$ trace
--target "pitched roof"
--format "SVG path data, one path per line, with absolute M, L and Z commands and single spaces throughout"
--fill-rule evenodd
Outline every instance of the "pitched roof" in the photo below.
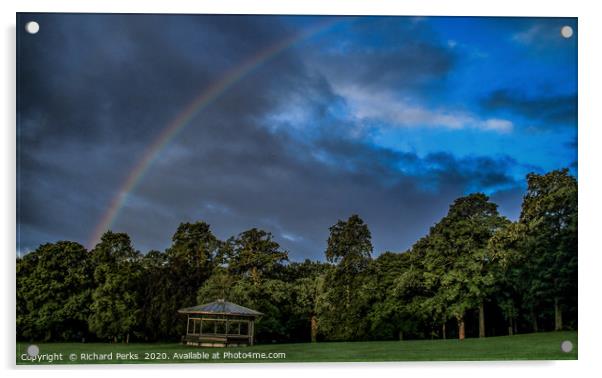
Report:
M 264 314 L 262 313 L 221 299 L 210 303 L 182 309 L 178 310 L 179 313 L 189 314 L 193 313 L 200 314 L 217 314 L 228 315 L 251 316 L 259 316 Z

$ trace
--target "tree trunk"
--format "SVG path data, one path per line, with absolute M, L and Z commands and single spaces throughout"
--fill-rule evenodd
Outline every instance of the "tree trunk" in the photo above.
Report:
M 511 315 L 509 315 L 508 320 L 508 333 L 511 337 L 513 334 L 513 319 Z
M 399 333 L 399 339 L 400 341 L 403 340 L 403 331 L 400 330 Z
M 446 337 L 446 325 L 444 322 L 442 325 L 442 337 L 445 341 Z
M 317 329 L 318 331 L 317 319 L 315 315 L 312 315 L 311 318 L 311 342 L 314 343 L 317 341 Z
M 127 333 L 126 338 L 126 344 L 129 344 L 129 341 L 130 335 L 131 334 Z
M 538 332 L 538 327 L 537 318 L 534 310 L 532 310 L 531 313 L 533 329 L 533 332 Z
M 555 331 L 559 331 L 562 330 L 562 311 L 561 311 L 558 298 L 555 298 L 554 301 L 555 321 Z
M 345 305 L 346 303 L 346 308 L 349 308 L 350 306 L 350 289 L 349 285 L 345 285 L 346 295 L 346 300 Z
M 462 316 L 457 317 L 458 325 L 458 336 L 459 340 L 464 340 L 465 338 L 465 326 L 464 315 L 460 315 Z
M 484 301 L 481 301 L 479 307 L 479 338 L 484 338 L 485 336 L 485 316 L 484 305 Z

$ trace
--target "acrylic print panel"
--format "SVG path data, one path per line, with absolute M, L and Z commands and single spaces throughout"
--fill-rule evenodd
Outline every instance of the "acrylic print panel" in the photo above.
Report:
M 302 362 L 577 359 L 577 20 L 573 18 L 209 15 L 19 13 L 17 17 L 17 195 L 16 364 Z

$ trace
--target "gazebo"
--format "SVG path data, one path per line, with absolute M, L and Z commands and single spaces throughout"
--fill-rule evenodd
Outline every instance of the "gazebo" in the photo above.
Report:
M 226 301 L 223 299 L 218 299 L 217 301 L 201 305 L 178 310 L 178 313 L 187 315 L 187 326 L 186 335 L 182 337 L 182 342 L 186 345 L 206 347 L 221 347 L 232 346 L 253 345 L 254 329 L 254 321 L 263 314 L 257 311 Z

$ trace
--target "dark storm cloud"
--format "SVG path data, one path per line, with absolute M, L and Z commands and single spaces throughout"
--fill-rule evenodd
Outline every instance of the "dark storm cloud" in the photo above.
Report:
M 483 108 L 488 111 L 506 111 L 520 115 L 532 120 L 536 120 L 541 122 L 540 127 L 545 127 L 551 125 L 561 125 L 565 126 L 576 127 L 577 123 L 577 95 L 564 95 L 548 96 L 528 97 L 524 94 L 514 90 L 503 89 L 495 91 L 482 101 Z
M 20 95 L 22 113 L 32 116 L 40 115 L 45 125 L 37 130 L 36 137 L 56 135 L 57 139 L 73 136 L 83 143 L 98 142 L 93 138 L 105 137 L 131 144 L 132 140 L 157 130 L 156 124 L 165 124 L 205 87 L 246 58 L 275 43 L 285 31 L 275 20 L 268 18 L 260 22 L 239 17 L 180 16 L 176 17 L 154 16 L 43 15 L 36 17 L 45 28 L 35 38 L 25 35 L 28 39 L 22 43 Z M 289 62 L 288 69 L 293 69 L 294 62 Z
M 444 78 L 454 59 L 436 45 L 417 41 L 403 41 L 389 52 L 385 49 L 365 50 L 361 40 L 355 39 L 345 66 L 343 57 L 330 56 L 328 65 L 303 49 L 289 49 L 254 70 L 193 118 L 175 139 L 165 148 L 129 197 L 112 228 L 130 233 L 136 247 L 143 251 L 166 248 L 179 222 L 205 220 L 221 239 L 255 226 L 272 232 L 278 242 L 291 252 L 292 259 L 322 258 L 330 225 L 357 212 L 371 227 L 376 252 L 406 249 L 439 219 L 455 197 L 477 190 L 497 192 L 517 187 L 507 172 L 516 162 L 506 157 L 459 157 L 446 153 L 420 155 L 374 146 L 358 126 L 338 113 L 345 102 L 333 89 L 333 83 L 348 75 L 369 86 L 394 89 L 403 85 L 418 86 L 427 78 Z M 36 40 L 24 35 L 19 49 L 19 215 L 21 248 L 30 250 L 42 242 L 69 239 L 85 243 L 110 202 L 138 160 L 163 129 L 202 90 L 242 62 L 295 31 L 293 26 L 273 17 L 112 16 L 36 15 L 42 27 Z M 374 45 L 389 44 L 394 25 L 386 20 L 375 35 L 369 36 Z M 409 23 L 401 29 L 426 34 L 421 28 Z M 351 28 L 368 28 L 371 24 L 351 24 Z M 513 199 L 519 194 L 512 192 L 506 196 Z
M 334 82 L 351 81 L 356 85 L 369 89 L 384 89 L 398 91 L 410 89 L 422 89 L 440 86 L 442 81 L 454 66 L 456 58 L 448 47 L 440 44 L 429 29 L 416 19 L 405 19 L 400 22 L 399 18 L 383 17 L 366 17 L 352 23 L 340 33 L 333 33 L 326 37 L 326 46 L 338 46 L 320 51 L 314 62 Z
M 370 87 L 406 87 L 431 81 L 435 77 L 442 76 L 448 72 L 452 65 L 452 60 L 447 51 L 431 45 L 418 43 L 418 44 L 411 43 L 403 48 L 390 51 L 354 51 L 343 56 L 332 56 L 325 59 L 325 71 L 330 75 L 351 76 L 361 84 Z M 405 68 L 400 71 L 400 67 Z
M 517 164 L 514 160 L 508 157 L 490 158 L 492 157 L 470 157 L 459 159 L 448 153 L 429 154 L 424 160 L 424 171 L 428 172 L 429 182 L 438 184 L 440 186 L 463 186 L 465 191 L 471 191 L 486 190 L 490 191 L 516 184 L 515 180 L 509 173 L 510 169 Z
M 272 45 L 288 32 L 276 19 L 249 19 L 238 17 L 197 17 L 70 15 L 47 15 L 21 16 L 20 20 L 36 19 L 42 26 L 41 32 L 34 36 L 22 34 L 19 49 L 18 108 L 19 126 L 19 168 L 21 241 L 24 248 L 34 248 L 40 240 L 28 238 L 27 228 L 33 228 L 63 238 L 86 242 L 86 229 L 90 232 L 141 154 L 166 124 L 206 87 L 249 56 Z M 259 114 L 270 106 L 262 97 L 252 94 L 243 79 L 236 94 L 229 97 L 228 112 L 247 117 Z M 287 72 L 295 72 L 298 64 L 285 54 L 277 58 L 270 71 L 287 84 Z

